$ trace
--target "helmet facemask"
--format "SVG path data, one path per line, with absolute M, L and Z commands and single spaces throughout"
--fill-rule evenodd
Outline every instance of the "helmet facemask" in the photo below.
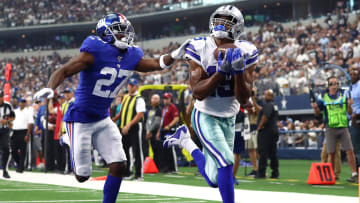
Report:
M 244 31 L 244 21 L 243 17 L 241 13 L 236 7 L 228 5 L 227 5 L 219 7 L 212 15 L 211 15 L 209 23 L 209 27 L 211 35 L 212 36 L 216 38 L 224 38 L 232 40 L 236 40 L 240 38 L 240 37 Z
M 135 34 L 134 29 L 130 23 L 125 23 L 127 24 L 121 23 L 117 23 L 109 26 L 107 28 L 104 33 L 106 35 L 112 35 L 113 39 L 114 39 L 113 44 L 115 46 L 120 49 L 124 49 L 128 48 L 128 46 L 133 44 L 133 42 Z

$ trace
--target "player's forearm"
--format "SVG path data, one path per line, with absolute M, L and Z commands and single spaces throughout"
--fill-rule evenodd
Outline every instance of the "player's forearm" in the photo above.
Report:
M 192 86 L 193 94 L 194 97 L 199 100 L 202 100 L 214 92 L 216 88 L 225 78 L 225 76 L 224 76 L 218 72 L 216 72 L 209 78 L 199 81 L 199 82 Z
M 47 85 L 47 87 L 48 87 L 54 90 L 64 81 L 66 77 L 63 70 L 59 69 L 55 71 L 51 76 Z
M 234 78 L 235 82 L 234 89 L 234 93 L 236 98 L 239 102 L 241 104 L 246 104 L 250 97 L 251 93 L 251 87 L 248 87 L 248 85 L 246 83 L 244 74 L 235 74 Z

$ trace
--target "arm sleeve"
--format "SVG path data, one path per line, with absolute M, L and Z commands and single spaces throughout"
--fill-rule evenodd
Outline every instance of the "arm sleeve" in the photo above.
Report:
M 198 43 L 204 43 L 203 40 L 196 40 L 198 41 L 193 40 L 188 44 L 186 45 L 185 50 L 185 58 L 188 59 L 192 60 L 199 64 L 199 65 L 203 65 L 201 63 L 201 57 L 199 52 L 196 48 Z
M 104 42 L 101 41 L 98 37 L 94 36 L 88 36 L 83 42 L 80 48 L 80 52 L 85 52 L 94 54 L 95 53 L 102 49 L 101 48 L 101 44 L 102 46 Z
M 142 97 L 138 97 L 136 101 L 136 112 L 138 113 L 142 112 L 146 112 L 146 105 L 144 99 Z
M 32 109 L 28 109 L 28 124 L 34 124 L 34 113 Z

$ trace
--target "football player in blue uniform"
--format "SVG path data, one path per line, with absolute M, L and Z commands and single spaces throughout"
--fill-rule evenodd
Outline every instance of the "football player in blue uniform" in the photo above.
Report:
M 190 85 L 193 91 L 193 96 L 196 100 L 191 118 L 192 126 L 200 141 L 203 147 L 203 151 L 201 151 L 190 138 L 190 133 L 185 125 L 179 127 L 175 133 L 167 138 L 164 142 L 164 147 L 179 146 L 186 149 L 190 153 L 194 159 L 200 172 L 211 187 L 218 187 L 224 203 L 231 203 L 235 202 L 232 168 L 233 170 L 234 158 L 233 152 L 235 129 L 235 116 L 238 112 L 241 104 L 247 103 L 251 93 L 251 76 L 258 58 L 258 49 L 250 42 L 238 39 L 243 34 L 244 26 L 244 20 L 240 10 L 234 6 L 228 5 L 220 6 L 211 16 L 209 26 L 211 34 L 206 37 L 198 37 L 191 40 L 185 47 L 185 56 L 188 60 L 190 67 Z M 231 42 L 236 48 L 228 48 L 222 55 L 221 51 L 216 57 L 214 54 L 218 47 Z
M 132 26 L 125 16 L 119 13 L 111 13 L 100 19 L 96 27 L 97 36 L 90 36 L 85 39 L 80 49 L 80 54 L 72 59 L 52 74 L 47 87 L 37 92 L 33 97 L 38 98 L 43 97 L 52 98 L 55 90 L 65 79 L 80 72 L 80 80 L 77 88 L 75 92 L 75 100 L 69 107 L 63 119 L 66 123 L 66 130 L 70 140 L 71 158 L 73 168 L 77 181 L 82 182 L 88 180 L 91 174 L 91 146 L 93 145 L 109 165 L 109 173 L 106 180 L 103 191 L 104 194 L 103 203 L 112 203 L 116 201 L 117 196 L 123 176 L 126 171 L 126 158 L 122 143 L 122 137 L 115 123 L 113 123 L 109 116 L 109 110 L 111 103 L 131 75 L 134 70 L 141 72 L 145 72 L 159 70 L 166 68 L 170 68 L 171 63 L 182 56 L 184 52 L 184 44 L 174 51 L 169 55 L 162 55 L 159 59 L 143 58 L 143 53 L 141 49 L 133 45 L 134 36 L 135 34 Z

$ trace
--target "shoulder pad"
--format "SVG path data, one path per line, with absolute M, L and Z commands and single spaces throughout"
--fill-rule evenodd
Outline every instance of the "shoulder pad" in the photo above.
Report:
M 196 62 L 201 65 L 201 54 L 200 54 L 205 47 L 207 38 L 205 37 L 197 37 L 193 39 L 186 45 L 185 52 L 185 57 L 188 59 L 194 60 Z
M 258 59 L 258 54 L 259 56 L 258 50 L 254 44 L 248 41 L 242 40 L 236 40 L 235 42 L 236 46 L 240 48 L 247 56 L 246 68 L 252 66 L 252 65 L 257 63 Z
M 80 52 L 85 52 L 94 53 L 99 51 L 103 49 L 100 48 L 105 45 L 103 44 L 106 44 L 106 42 L 102 41 L 99 37 L 91 35 L 92 36 L 89 36 L 84 40 L 80 49 Z
M 195 37 L 197 38 L 193 38 L 190 42 L 189 44 L 193 45 L 197 51 L 198 51 L 204 48 L 205 47 L 207 38 L 205 37 Z

